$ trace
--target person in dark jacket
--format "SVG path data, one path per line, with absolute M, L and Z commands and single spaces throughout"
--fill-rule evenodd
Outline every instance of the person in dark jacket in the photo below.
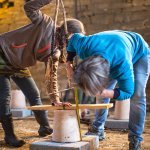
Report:
M 39 9 L 51 2 L 51 0 L 26 0 L 24 7 L 25 12 L 28 17 L 31 21 L 31 23 L 18 29 L 0 35 L 0 121 L 4 130 L 5 134 L 5 139 L 6 143 L 12 146 L 17 147 L 22 146 L 25 142 L 17 137 L 14 132 L 12 117 L 12 114 L 10 108 L 11 90 L 11 86 L 10 79 L 12 79 L 23 92 L 27 99 L 28 99 L 31 106 L 38 105 L 42 105 L 39 91 L 36 84 L 33 79 L 28 68 L 28 67 L 36 64 L 37 60 L 46 63 L 48 57 L 51 53 L 52 32 L 54 27 L 54 23 L 51 17 L 47 16 L 48 15 L 42 13 Z M 39 110 L 33 112 L 36 119 L 40 126 L 38 132 L 40 136 L 50 135 L 53 131 L 49 124 L 47 115 L 45 111 L 37 111 Z M 60 51 L 56 47 L 53 53 L 53 59 L 57 61 L 60 55 Z M 53 105 L 63 105 L 59 100 L 58 96 L 56 94 L 57 98 L 53 100 Z M 56 67 L 59 65 L 56 63 Z M 56 84 L 56 79 L 55 82 Z
M 129 132 L 128 138 L 129 140 L 129 150 L 140 150 L 141 148 L 142 135 L 144 128 L 144 124 L 146 113 L 146 93 L 145 91 L 150 72 L 150 50 L 148 45 L 141 35 L 137 33 L 129 31 L 116 30 L 100 32 L 89 36 L 84 35 L 83 30 L 83 24 L 79 20 L 73 19 L 69 19 L 67 23 L 69 35 L 69 39 L 67 49 L 68 56 L 67 59 L 67 63 L 68 77 L 72 79 L 74 75 L 74 80 L 83 91 L 89 95 L 94 96 L 101 98 L 101 103 L 109 103 L 111 98 L 120 101 L 125 100 L 130 98 Z M 104 132 L 104 128 L 105 122 L 107 118 L 108 110 L 101 109 L 96 112 L 94 123 L 91 124 L 87 133 L 89 135 L 95 135 L 99 136 L 99 140 L 103 140 L 105 137 Z M 77 55 L 83 60 L 77 67 L 73 74 L 72 63 L 73 58 Z M 116 83 L 118 83 L 118 87 L 115 88 Z

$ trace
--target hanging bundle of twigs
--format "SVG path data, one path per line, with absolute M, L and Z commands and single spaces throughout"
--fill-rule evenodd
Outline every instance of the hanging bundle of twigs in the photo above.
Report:
M 51 51 L 51 53 L 49 57 L 48 58 L 47 64 L 46 64 L 45 79 L 47 81 L 45 81 L 48 93 L 49 95 L 51 86 L 50 82 L 52 81 L 50 81 L 53 71 L 53 61 L 52 56 L 56 47 L 56 30 L 58 17 L 60 5 L 61 5 L 61 9 L 63 14 L 63 18 L 65 31 L 65 35 L 67 35 L 68 31 L 67 30 L 66 15 L 65 6 L 64 8 L 63 0 L 56 0 L 56 6 L 54 18 L 54 24 L 52 36 Z

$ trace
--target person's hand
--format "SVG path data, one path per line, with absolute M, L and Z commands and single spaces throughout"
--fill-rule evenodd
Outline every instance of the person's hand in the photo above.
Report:
M 71 80 L 73 79 L 73 65 L 69 62 L 66 63 L 67 75 L 68 79 Z
M 114 94 L 114 90 L 111 90 L 105 89 L 101 92 L 103 93 L 99 93 L 95 96 L 98 97 L 99 97 L 99 96 L 103 98 L 113 98 Z
M 72 104 L 68 102 L 53 102 L 52 105 L 55 106 L 59 106 L 68 107 L 72 106 Z

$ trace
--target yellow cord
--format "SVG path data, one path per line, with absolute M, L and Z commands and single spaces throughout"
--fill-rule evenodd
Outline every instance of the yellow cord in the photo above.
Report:
M 80 140 L 82 141 L 82 136 L 81 132 L 80 119 L 79 111 L 78 98 L 78 94 L 77 87 L 75 87 L 74 90 L 75 99 L 76 105 L 76 111 L 78 123 L 80 136 Z

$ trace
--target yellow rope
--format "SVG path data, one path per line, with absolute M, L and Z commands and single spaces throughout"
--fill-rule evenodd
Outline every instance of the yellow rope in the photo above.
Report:
M 81 129 L 80 120 L 79 109 L 78 98 L 78 94 L 77 87 L 75 87 L 74 90 L 75 99 L 76 105 L 76 111 L 78 123 L 80 136 L 80 140 L 82 141 L 82 136 Z

